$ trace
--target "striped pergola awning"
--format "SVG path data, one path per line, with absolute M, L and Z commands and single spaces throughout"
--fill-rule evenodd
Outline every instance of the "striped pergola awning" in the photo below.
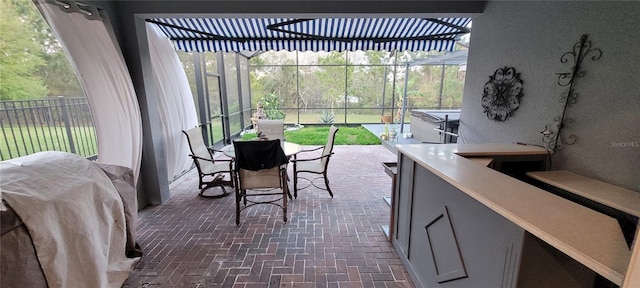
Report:
M 178 50 L 203 52 L 210 51 L 234 52 L 279 50 L 296 51 L 349 51 L 364 50 L 407 51 L 454 50 L 455 42 L 463 35 L 470 32 L 467 27 L 471 20 L 470 18 L 330 18 L 308 19 L 278 18 L 153 18 L 146 21 L 156 24 L 173 42 Z

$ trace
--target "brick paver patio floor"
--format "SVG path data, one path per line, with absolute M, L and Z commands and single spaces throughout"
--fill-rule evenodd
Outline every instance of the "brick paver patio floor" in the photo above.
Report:
M 326 191 L 310 188 L 299 191 L 298 198 L 289 202 L 289 223 L 283 223 L 281 211 L 273 205 L 258 205 L 242 212 L 240 227 L 234 224 L 234 195 L 216 200 L 198 197 L 197 174 L 193 170 L 171 184 L 171 198 L 163 205 L 145 209 L 139 214 L 137 239 L 145 253 L 123 287 L 358 287 L 414 287 L 396 252 L 381 231 L 381 225 L 388 225 L 390 209 L 382 198 L 391 194 L 391 179 L 384 171 L 381 162 L 396 161 L 396 156 L 380 145 L 374 146 L 336 146 L 329 167 L 329 177 L 335 198 L 331 198 Z

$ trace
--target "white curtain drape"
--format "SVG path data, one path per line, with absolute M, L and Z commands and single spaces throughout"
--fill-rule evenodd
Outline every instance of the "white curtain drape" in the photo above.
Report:
M 156 25 L 147 23 L 146 28 L 152 66 L 154 72 L 158 97 L 158 108 L 162 125 L 165 154 L 167 162 L 168 181 L 172 181 L 177 176 L 181 175 L 183 171 L 191 167 L 192 162 L 188 156 L 190 152 L 188 144 L 185 137 L 181 131 L 195 127 L 198 123 L 195 105 L 189 84 L 183 66 L 169 40 Z
M 142 146 L 142 130 L 139 106 L 131 78 L 118 45 L 103 21 L 86 19 L 85 13 L 68 13 L 56 4 L 50 4 L 42 0 L 34 0 L 39 9 L 63 47 L 73 66 L 86 95 L 93 118 L 96 133 L 99 162 L 129 167 L 133 169 L 136 184 L 140 173 Z M 77 11 L 79 7 L 73 3 L 66 5 L 72 11 Z

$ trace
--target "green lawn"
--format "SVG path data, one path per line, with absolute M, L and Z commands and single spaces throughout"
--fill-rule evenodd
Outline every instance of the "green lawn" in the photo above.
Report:
M 362 126 L 354 127 L 340 126 L 338 125 L 339 130 L 336 134 L 334 145 L 376 145 L 381 143 L 379 138 L 363 127 Z M 303 145 L 322 145 L 326 144 L 329 131 L 329 126 L 309 126 L 298 130 L 285 132 L 285 137 L 287 141 Z M 248 140 L 253 139 L 257 136 L 255 133 L 248 133 L 243 135 L 242 140 Z
M 309 123 L 322 123 L 320 120 L 322 113 L 300 113 L 300 120 L 297 119 L 297 114 L 293 113 L 288 113 L 283 121 L 287 124 L 302 123 L 302 124 Z M 346 123 L 354 124 L 369 123 L 381 123 L 381 116 L 377 114 L 347 114 Z M 341 124 L 345 123 L 345 116 L 342 112 L 341 114 L 334 114 L 334 124 Z M 410 123 L 410 112 L 405 113 L 405 123 Z
M 5 160 L 42 151 L 62 151 L 71 152 L 65 127 L 61 126 L 33 127 L 18 129 L 13 129 L 5 126 L 0 129 L 0 143 L 1 159 Z M 92 156 L 97 153 L 94 128 L 92 127 L 73 127 L 71 132 L 74 140 L 76 154 L 86 157 Z
M 0 128 L 0 160 L 5 160 L 38 152 L 51 150 L 71 152 L 68 141 L 65 128 L 61 126 L 52 126 L 43 128 L 37 127 L 14 129 L 7 127 Z M 335 137 L 335 145 L 376 145 L 381 143 L 379 138 L 361 126 L 351 127 L 336 125 L 340 128 Z M 296 131 L 285 131 L 287 141 L 305 145 L 325 145 L 328 136 L 329 126 L 309 126 Z M 76 153 L 84 157 L 89 157 L 97 154 L 94 129 L 90 127 L 74 127 L 72 131 Z M 214 127 L 215 138 L 221 137 L 221 127 Z M 255 134 L 244 134 L 243 139 L 250 139 L 255 138 Z

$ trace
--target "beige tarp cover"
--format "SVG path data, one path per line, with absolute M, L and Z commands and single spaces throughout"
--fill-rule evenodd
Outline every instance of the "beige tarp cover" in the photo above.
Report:
M 127 221 L 132 219 L 125 219 L 125 205 L 112 181 L 98 165 L 76 155 L 62 152 L 42 152 L 6 161 L 0 163 L 0 189 L 3 199 L 25 224 L 31 237 L 41 267 L 49 287 L 121 287 L 139 258 L 127 258 L 125 254 L 127 243 Z M 129 239 L 129 247 L 133 240 Z M 131 213 L 129 206 L 127 213 Z

